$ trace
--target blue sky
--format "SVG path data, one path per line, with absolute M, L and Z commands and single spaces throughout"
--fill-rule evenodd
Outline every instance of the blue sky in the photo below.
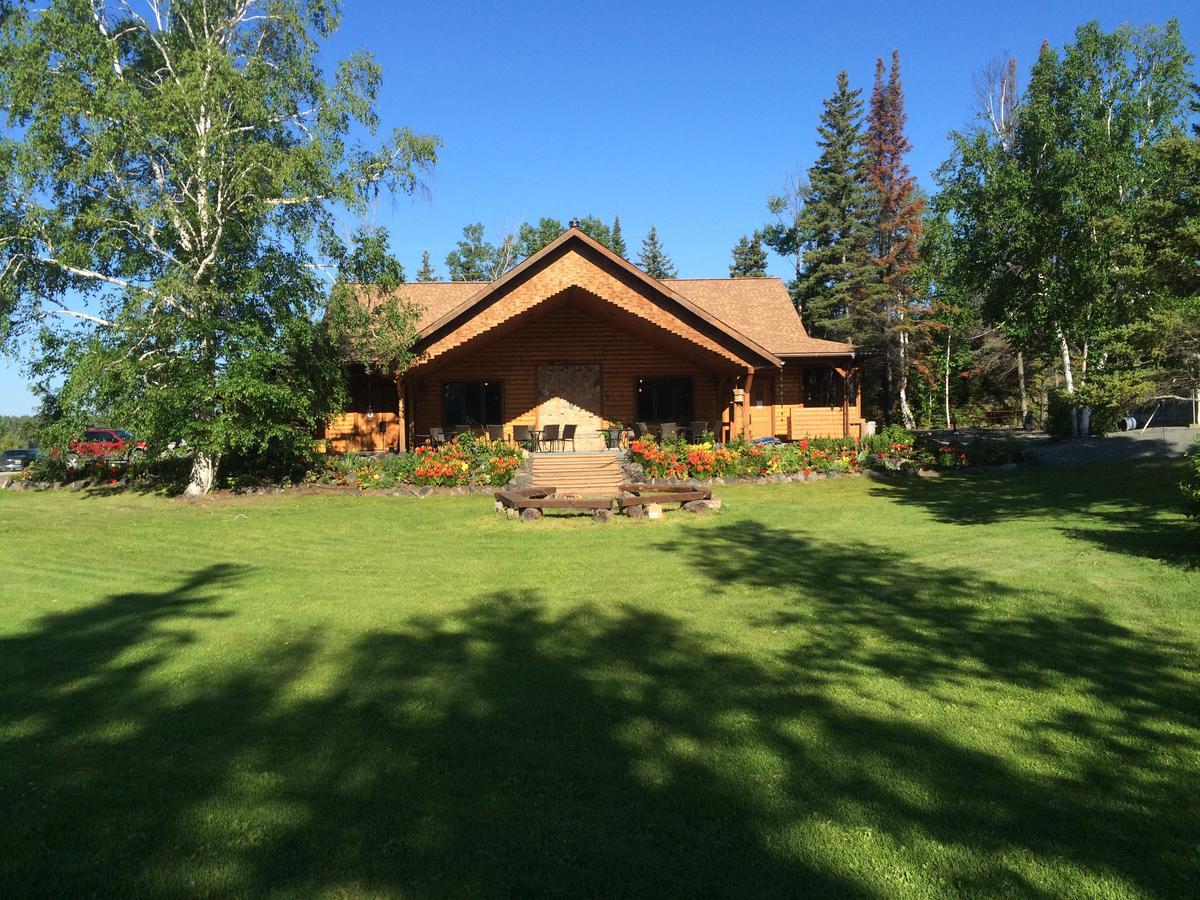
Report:
M 330 60 L 362 47 L 375 53 L 385 73 L 381 112 L 385 129 L 400 123 L 441 137 L 445 145 L 425 195 L 381 203 L 373 218 L 392 229 L 393 246 L 411 274 L 428 248 L 440 272 L 464 224 L 480 220 L 493 236 L 546 214 L 563 219 L 592 214 L 609 221 L 619 213 L 631 254 L 653 223 L 683 277 L 725 276 L 733 242 L 767 220 L 765 199 L 813 161 L 816 119 L 838 71 L 845 67 L 855 85 L 869 90 L 875 57 L 901 51 L 914 170 L 924 185 L 947 152 L 946 134 L 970 120 L 972 73 L 1007 50 L 1026 71 L 1043 39 L 1061 47 L 1080 23 L 1096 17 L 1106 27 L 1180 19 L 1186 42 L 1200 52 L 1200 6 L 1181 2 L 1054 2 L 798 3 L 522 3 L 512 4 L 396 3 L 385 0 L 346 0 L 343 27 L 329 47 Z M 28 413 L 34 407 L 17 362 L 0 359 L 0 414 Z M 775 260 L 771 272 L 785 276 L 788 267 Z

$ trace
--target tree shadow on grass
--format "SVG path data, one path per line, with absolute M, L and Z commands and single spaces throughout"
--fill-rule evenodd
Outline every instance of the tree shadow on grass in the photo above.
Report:
M 1078 540 L 1091 542 L 1108 551 L 1151 558 L 1184 568 L 1200 567 L 1200 538 L 1184 517 L 1179 485 L 1184 469 L 1180 462 L 1156 460 L 1057 466 L 1024 470 L 1020 473 L 948 473 L 937 479 L 895 478 L 873 485 L 872 492 L 878 497 L 926 508 L 941 522 L 962 525 L 993 524 L 1034 517 L 1054 520 L 1061 533 Z
M 483 594 L 452 614 L 411 619 L 346 639 L 315 632 L 291 643 L 270 642 L 210 666 L 205 618 L 230 614 L 220 596 L 243 572 L 229 566 L 205 568 L 169 591 L 115 596 L 0 640 L 0 791 L 10 820 L 0 858 L 0 893 L 179 895 L 241 894 L 879 896 L 897 892 L 896 871 L 917 892 L 1040 893 L 1029 871 L 1072 866 L 1113 873 L 1140 890 L 1179 893 L 1194 873 L 1196 772 L 1174 761 L 1199 727 L 1189 688 L 1176 670 L 1178 647 L 1125 632 L 1093 610 L 1067 620 L 984 620 L 969 601 L 996 587 L 968 576 L 885 561 L 886 577 L 855 555 L 759 526 L 698 530 L 664 551 L 689 554 L 715 587 L 739 581 L 769 589 L 824 581 L 819 604 L 798 590 L 795 603 L 764 627 L 821 626 L 815 638 L 782 654 L 737 653 L 674 617 L 633 608 L 552 613 L 539 592 Z M 918 688 L 996 680 L 1039 691 L 1069 678 L 1097 700 L 1092 714 L 1031 721 L 1025 756 L 1052 758 L 1035 743 L 1050 728 L 1066 729 L 1080 748 L 1044 778 L 954 740 L 935 724 L 844 701 L 842 688 L 872 689 L 868 676 L 880 673 Z M 960 856 L 949 862 L 920 848 L 932 841 Z
M 763 628 L 788 629 L 796 635 L 796 647 L 785 656 L 789 680 L 822 697 L 848 691 L 869 705 L 892 706 L 897 717 L 873 722 L 834 706 L 825 711 L 823 727 L 842 736 L 836 764 L 821 776 L 859 793 L 859 801 L 875 809 L 875 821 L 998 858 L 1019 854 L 1118 876 L 1141 890 L 1169 895 L 1185 891 L 1200 873 L 1195 837 L 1200 833 L 1200 810 L 1191 799 L 1200 789 L 1200 687 L 1197 644 L 1167 630 L 1144 634 L 1115 623 L 1103 608 L 1039 597 L 1035 603 L 1013 601 L 1011 588 L 965 569 L 921 565 L 896 552 L 817 543 L 754 521 L 694 534 L 660 548 L 685 555 L 710 581 L 718 599 L 729 586 L 742 584 L 791 596 L 786 606 L 759 622 Z M 1012 733 L 996 753 L 975 752 L 946 739 L 939 723 L 914 719 L 929 712 L 925 701 L 933 701 L 951 722 L 965 705 L 986 716 L 989 706 L 1018 704 L 1019 715 L 1003 717 Z M 872 758 L 889 761 L 898 784 L 865 784 L 845 776 L 866 771 Z M 918 785 L 917 794 L 933 800 L 922 806 L 901 801 L 903 782 Z M 995 869 L 974 886 L 991 894 L 1001 882 Z M 896 687 L 920 702 L 920 711 L 896 704 Z M 823 768 L 823 758 L 806 761 Z

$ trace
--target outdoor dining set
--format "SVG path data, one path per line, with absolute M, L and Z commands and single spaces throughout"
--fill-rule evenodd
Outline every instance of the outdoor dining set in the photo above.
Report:
M 574 424 L 550 424 L 538 428 L 522 425 L 513 425 L 510 436 L 503 425 L 470 426 L 458 425 L 448 429 L 430 426 L 429 433 L 416 436 L 425 443 L 435 447 L 449 443 L 462 434 L 483 436 L 492 441 L 508 441 L 531 452 L 549 452 L 574 450 L 578 426 Z M 615 426 L 600 431 L 610 449 L 619 446 L 623 436 L 635 440 L 649 436 L 665 440 L 682 439 L 696 441 L 708 432 L 708 421 L 694 421 L 685 425 L 672 422 L 659 423 L 653 427 L 643 422 L 637 422 L 627 431 Z

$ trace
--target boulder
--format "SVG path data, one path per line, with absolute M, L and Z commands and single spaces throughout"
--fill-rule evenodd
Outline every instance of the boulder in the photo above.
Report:
M 521 521 L 526 523 L 535 521 L 543 517 L 543 514 L 541 510 L 533 507 L 528 507 L 520 511 L 520 517 Z

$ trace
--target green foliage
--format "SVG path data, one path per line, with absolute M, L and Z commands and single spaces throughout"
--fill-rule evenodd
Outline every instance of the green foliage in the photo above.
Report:
M 463 238 L 457 242 L 457 248 L 447 255 L 446 264 L 452 281 L 477 281 L 488 282 L 496 280 L 515 264 L 519 258 L 518 239 L 512 235 L 505 235 L 497 245 L 486 240 L 483 223 L 475 223 L 463 227 Z
M 560 220 L 549 217 L 542 217 L 536 225 L 525 223 L 521 225 L 517 238 L 517 254 L 519 258 L 528 258 L 561 236 L 566 229 Z
M 729 269 L 730 277 L 735 278 L 758 277 L 766 277 L 767 257 L 762 245 L 762 232 L 756 231 L 752 235 L 741 237 L 731 252 L 733 259 Z
M 839 72 L 834 94 L 824 102 L 818 130 L 820 154 L 808 173 L 800 214 L 789 229 L 777 225 L 767 231 L 768 243 L 784 254 L 801 250 L 803 261 L 791 290 L 807 327 L 814 335 L 839 340 L 854 340 L 863 323 L 858 320 L 859 306 L 879 276 L 868 249 L 874 200 L 868 180 L 869 163 L 862 120 L 863 106 L 860 89 L 851 89 L 846 71 Z
M 1189 515 L 1193 518 L 1200 519 L 1200 438 L 1187 457 L 1187 474 L 1180 486 Z
M 614 253 L 623 259 L 626 259 L 628 253 L 626 244 L 623 238 L 619 215 L 614 217 L 610 238 L 608 246 Z
M 674 266 L 670 258 L 663 249 L 654 226 L 651 226 L 638 256 L 637 265 L 651 277 L 657 279 L 666 279 L 675 277 L 676 273 Z
M 536 224 L 524 223 L 519 230 L 516 242 L 516 255 L 518 259 L 528 258 L 559 237 L 567 230 L 560 220 L 552 217 L 542 217 Z M 613 249 L 613 231 L 597 217 L 589 215 L 578 220 L 577 228 L 608 248 Z M 614 223 L 619 239 L 619 217 Z M 622 239 L 620 248 L 624 251 L 624 244 Z
M 33 446 L 37 444 L 38 421 L 36 416 L 0 416 L 0 450 Z
M 430 254 L 428 250 L 423 250 L 421 266 L 416 273 L 416 280 L 419 282 L 433 282 L 438 280 L 437 274 L 432 265 L 430 258 Z
M 1126 25 L 1105 33 L 1095 22 L 1082 26 L 1061 54 L 1045 46 L 1032 70 L 1011 142 L 991 138 L 985 131 L 955 136 L 955 156 L 939 171 L 939 206 L 947 212 L 953 230 L 950 279 L 981 299 L 985 320 L 1002 325 L 1018 345 L 1063 358 L 1064 375 L 1082 391 L 1090 380 L 1111 380 L 1097 389 L 1101 399 L 1119 394 L 1113 383 L 1131 385 L 1148 372 L 1145 353 L 1129 353 L 1130 327 L 1177 307 L 1195 292 L 1195 191 L 1197 164 L 1194 143 L 1181 138 L 1190 56 L 1182 42 L 1177 21 L 1161 27 L 1135 28 Z M 1078 411 L 1091 399 L 1084 393 L 1069 402 Z M 1071 432 L 1079 430 L 1083 417 L 1075 416 Z
M 302 447 L 340 397 L 340 342 L 329 338 L 321 322 L 328 291 L 318 272 L 327 265 L 351 269 L 371 258 L 395 281 L 403 276 L 396 262 L 384 265 L 381 232 L 359 231 L 353 250 L 338 237 L 345 214 L 363 215 L 379 191 L 413 191 L 436 158 L 438 140 L 400 128 L 377 140 L 380 70 L 365 52 L 332 64 L 328 78 L 317 57 L 339 21 L 336 3 L 273 0 L 266 15 L 242 4 L 181 2 L 148 8 L 130 3 L 93 4 L 53 0 L 6 4 L 0 35 L 0 100 L 11 126 L 0 140 L 0 320 L 7 321 L 6 342 L 36 337 L 31 371 L 54 410 L 47 437 L 60 447 L 96 412 L 108 414 L 158 448 L 184 440 L 197 464 L 197 487 L 205 489 L 223 456 L 278 446 Z

